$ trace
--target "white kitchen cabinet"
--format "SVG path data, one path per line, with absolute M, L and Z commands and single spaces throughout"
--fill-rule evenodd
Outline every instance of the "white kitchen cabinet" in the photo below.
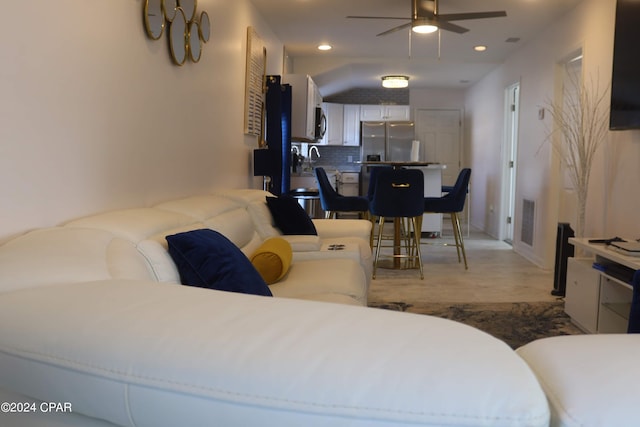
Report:
M 343 122 L 344 126 L 343 139 L 343 145 L 350 146 L 356 146 L 360 145 L 360 105 L 346 104 L 344 106 L 344 118 Z
M 406 105 L 389 105 L 385 107 L 384 114 L 383 118 L 388 121 L 405 121 L 410 120 L 411 116 L 410 111 L 410 106 Z
M 407 105 L 367 105 L 349 104 L 323 103 L 323 109 L 327 118 L 327 130 L 321 143 L 327 145 L 335 145 L 356 146 L 360 145 L 360 125 L 361 121 L 406 121 L 410 120 L 410 107 Z
M 589 258 L 576 258 L 570 257 L 567 261 L 566 294 L 565 297 L 565 311 L 580 328 L 590 333 L 596 333 L 598 329 L 598 314 L 600 295 L 600 275 L 598 271 L 592 268 L 593 259 Z
M 344 131 L 344 105 L 335 103 L 323 103 L 323 107 L 326 117 L 326 122 L 327 126 L 326 131 L 321 143 L 327 145 L 343 145 Z
M 362 121 L 379 121 L 383 120 L 383 107 L 379 105 L 360 105 L 360 116 Z
M 410 120 L 410 106 L 406 105 L 360 105 L 360 121 L 405 121 Z
M 299 140 L 308 140 L 312 141 L 316 140 L 316 107 L 321 107 L 322 101 L 318 88 L 309 75 L 290 74 L 285 74 L 282 78 L 282 83 L 291 85 L 292 91 L 291 133 L 292 137 Z

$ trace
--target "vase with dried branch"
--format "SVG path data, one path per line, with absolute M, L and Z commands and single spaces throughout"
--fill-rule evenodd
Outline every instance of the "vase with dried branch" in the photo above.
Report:
M 562 100 L 548 103 L 548 109 L 553 119 L 553 130 L 549 133 L 547 138 L 558 154 L 575 190 L 577 201 L 577 213 L 576 236 L 580 237 L 584 236 L 587 197 L 589 186 L 589 179 L 595 155 L 598 150 L 605 141 L 608 133 L 609 106 L 608 102 L 609 86 L 604 87 L 596 80 L 591 79 L 586 82 L 575 76 L 567 79 L 562 91 Z

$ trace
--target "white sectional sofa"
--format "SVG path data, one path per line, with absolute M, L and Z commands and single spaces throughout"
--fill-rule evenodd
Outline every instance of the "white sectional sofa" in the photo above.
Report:
M 159 282 L 180 283 L 177 270 L 167 251 L 166 235 L 202 228 L 214 229 L 226 236 L 248 256 L 267 238 L 276 236 L 284 238 L 290 242 L 293 250 L 294 261 L 287 275 L 270 288 L 275 296 L 338 302 L 347 304 L 366 305 L 367 291 L 370 278 L 371 252 L 368 241 L 371 226 L 365 221 L 351 220 L 340 224 L 326 220 L 315 220 L 319 235 L 283 236 L 275 227 L 264 198 L 270 194 L 259 190 L 238 190 L 213 195 L 199 196 L 166 202 L 149 208 L 138 208 L 109 212 L 73 220 L 65 224 L 65 228 L 96 229 L 106 231 L 134 245 L 149 263 L 151 274 L 148 278 Z M 325 250 L 328 243 L 343 242 L 349 246 L 340 252 Z
M 370 274 L 369 221 L 352 220 L 314 220 L 318 236 L 285 236 L 293 249 L 293 263 L 283 279 L 269 286 L 274 298 L 180 285 L 180 275 L 167 249 L 166 235 L 205 228 L 219 231 L 249 256 L 267 238 L 280 235 L 265 205 L 265 192 L 254 190 L 236 190 L 162 203 L 155 206 L 108 212 L 74 220 L 62 226 L 32 231 L 0 245 L 0 426 L 171 426 L 547 426 L 558 399 L 547 399 L 538 379 L 540 371 L 533 362 L 540 359 L 540 352 L 522 351 L 521 357 L 502 342 L 474 328 L 440 318 L 365 308 Z M 345 245 L 343 250 L 328 250 L 328 245 Z M 524 360 L 531 356 L 533 370 Z

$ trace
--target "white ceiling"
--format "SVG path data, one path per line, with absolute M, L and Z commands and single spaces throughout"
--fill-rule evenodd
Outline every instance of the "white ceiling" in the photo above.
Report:
M 577 5 L 582 0 L 439 0 L 440 14 L 494 11 L 506 10 L 507 17 L 452 22 L 469 29 L 468 33 L 460 34 L 444 31 L 423 35 L 413 34 L 407 29 L 379 37 L 375 35 L 408 21 L 411 14 L 411 0 L 250 0 L 283 44 L 288 57 L 293 60 L 293 72 L 312 75 L 324 97 L 352 88 L 381 87 L 381 76 L 388 74 L 402 74 L 410 76 L 410 88 L 464 88 L 479 80 L 546 27 Z M 347 15 L 407 17 L 407 20 L 347 19 Z M 330 43 L 334 48 L 327 52 L 317 51 L 319 43 Z M 473 47 L 479 44 L 489 47 L 484 53 L 474 52 Z M 506 42 L 510 38 L 519 38 L 518 42 Z

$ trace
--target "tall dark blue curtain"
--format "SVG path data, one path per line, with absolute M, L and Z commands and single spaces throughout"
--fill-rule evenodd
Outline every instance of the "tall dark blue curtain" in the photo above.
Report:
M 267 89 L 266 96 L 266 140 L 268 149 L 272 151 L 274 161 L 273 165 L 271 186 L 269 190 L 276 195 L 287 194 L 290 190 L 291 144 L 291 125 L 292 93 L 290 85 L 281 85 L 281 76 L 268 76 L 266 85 Z
M 633 288 L 633 294 L 628 325 L 628 333 L 640 333 L 640 270 L 636 270 L 633 276 L 631 284 Z

